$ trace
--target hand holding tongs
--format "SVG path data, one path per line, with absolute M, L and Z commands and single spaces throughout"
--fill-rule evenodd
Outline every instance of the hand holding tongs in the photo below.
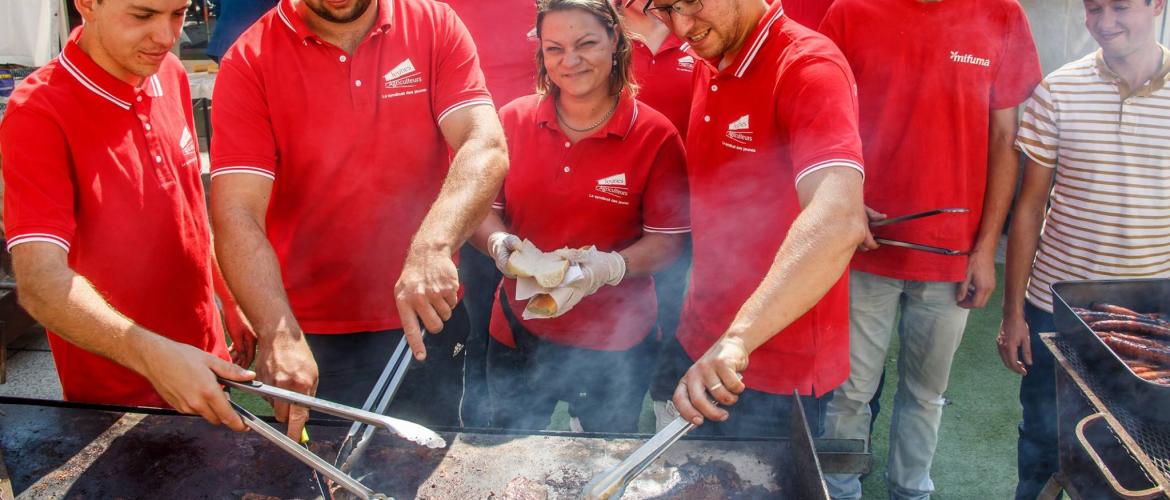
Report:
M 238 382 L 220 378 L 220 383 L 238 390 L 269 398 L 278 399 L 325 413 L 355 421 L 355 426 L 368 425 L 367 434 L 372 434 L 375 428 L 383 428 L 417 444 L 431 448 L 439 448 L 447 445 L 438 434 L 418 424 L 358 409 L 257 382 Z M 377 497 L 373 491 L 336 467 L 323 460 L 232 401 L 233 408 L 243 417 L 246 425 L 296 458 L 360 498 Z
M 967 213 L 970 209 L 962 208 L 940 208 L 931 210 L 894 217 L 870 222 L 869 227 L 873 228 L 906 221 L 943 214 L 956 213 Z M 969 252 L 891 239 L 879 237 L 875 237 L 874 241 L 880 244 L 895 246 L 916 250 L 952 256 L 960 256 L 969 254 Z

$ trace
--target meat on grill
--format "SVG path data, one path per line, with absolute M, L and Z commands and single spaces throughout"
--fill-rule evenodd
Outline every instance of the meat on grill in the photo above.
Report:
M 1106 320 L 1091 323 L 1090 327 L 1095 331 L 1128 332 L 1138 333 L 1149 336 L 1170 339 L 1170 328 L 1166 327 L 1142 322 L 1134 320 Z
M 1095 302 L 1089 307 L 1095 311 L 1104 312 L 1128 316 L 1146 317 L 1144 314 L 1138 313 L 1130 309 L 1117 305 L 1099 302 Z
M 1160 384 L 1170 385 L 1170 324 L 1159 314 L 1143 314 L 1122 306 L 1097 302 L 1088 309 L 1073 308 L 1073 312 L 1115 353 L 1128 365 L 1134 374 L 1146 380 Z

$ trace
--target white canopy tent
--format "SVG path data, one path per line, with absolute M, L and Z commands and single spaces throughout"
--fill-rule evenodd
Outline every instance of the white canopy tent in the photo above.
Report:
M 45 64 L 59 53 L 62 41 L 67 34 L 64 19 L 65 8 L 63 0 L 0 0 L 0 64 L 15 64 L 27 66 L 39 66 Z

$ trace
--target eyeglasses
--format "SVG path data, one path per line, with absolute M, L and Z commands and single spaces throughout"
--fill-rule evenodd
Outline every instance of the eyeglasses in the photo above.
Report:
M 647 14 L 652 14 L 663 22 L 669 24 L 672 20 L 672 16 L 676 14 L 690 17 L 696 15 L 703 7 L 701 0 L 678 0 L 668 5 L 652 7 L 653 1 L 648 1 L 644 7 L 643 12 Z

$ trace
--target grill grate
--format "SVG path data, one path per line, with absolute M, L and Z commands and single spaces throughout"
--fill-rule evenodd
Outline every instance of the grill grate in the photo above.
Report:
M 1084 380 L 1096 397 L 1102 401 L 1106 408 L 1118 421 L 1150 459 L 1164 480 L 1170 477 L 1170 424 L 1154 422 L 1138 417 L 1123 405 L 1117 403 L 1107 390 L 1099 374 L 1089 369 L 1071 342 L 1059 335 L 1052 339 L 1056 347 L 1066 359 L 1071 368 L 1077 372 Z

